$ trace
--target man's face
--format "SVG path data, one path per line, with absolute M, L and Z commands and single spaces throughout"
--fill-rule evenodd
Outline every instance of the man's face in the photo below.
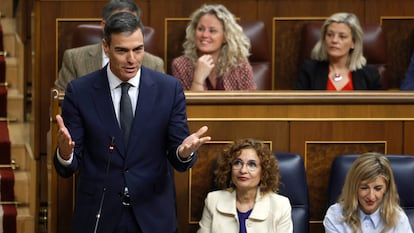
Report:
M 108 45 L 104 39 L 103 42 L 104 50 L 109 59 L 109 65 L 111 70 L 117 77 L 123 81 L 127 81 L 132 78 L 136 75 L 141 66 L 144 54 L 144 49 L 143 34 L 141 30 L 137 29 L 136 31 L 129 35 L 125 33 L 115 34 L 111 34 L 111 45 Z

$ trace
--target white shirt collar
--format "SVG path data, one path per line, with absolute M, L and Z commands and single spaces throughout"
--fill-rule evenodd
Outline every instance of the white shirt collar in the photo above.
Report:
M 108 63 L 107 70 L 107 74 L 110 87 L 111 90 L 116 88 L 124 81 L 120 80 L 115 74 L 114 75 L 110 68 L 110 66 Z M 128 81 L 133 87 L 138 88 L 140 82 L 141 70 L 142 69 L 139 69 L 136 75 Z
M 380 213 L 381 206 L 373 213 L 369 215 L 365 214 L 359 207 L 359 215 L 362 222 L 365 218 L 370 219 L 371 222 L 375 228 L 377 228 L 379 223 L 380 223 L 381 218 Z

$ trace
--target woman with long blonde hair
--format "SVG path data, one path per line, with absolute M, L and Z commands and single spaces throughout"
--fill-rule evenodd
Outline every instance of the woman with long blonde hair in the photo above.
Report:
M 343 188 L 340 196 L 338 202 L 329 207 L 325 216 L 323 223 L 326 233 L 362 233 L 366 232 L 389 233 L 410 233 L 412 230 L 407 216 L 399 204 L 399 198 L 391 166 L 389 161 L 384 155 L 377 153 L 365 153 L 358 157 L 354 162 L 347 174 Z
M 186 39 L 183 45 L 184 49 L 184 54 L 174 59 L 172 63 L 172 75 L 180 80 L 184 89 L 193 91 L 214 90 L 253 90 L 257 88 L 253 77 L 253 70 L 248 60 L 250 45 L 250 41 L 243 31 L 242 27 L 237 23 L 233 14 L 224 6 L 220 4 L 212 4 L 210 5 L 204 5 L 192 13 L 191 20 L 186 29 Z

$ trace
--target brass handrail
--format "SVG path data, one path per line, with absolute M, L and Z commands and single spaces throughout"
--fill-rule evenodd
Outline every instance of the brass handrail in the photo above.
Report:
M 24 206 L 28 206 L 29 204 L 24 202 L 14 201 L 0 201 L 0 205 L 14 205 L 22 207 Z
M 12 168 L 12 170 L 16 170 L 19 169 L 19 165 L 17 164 L 16 164 L 15 160 L 11 160 L 11 164 L 0 164 L 0 168 Z

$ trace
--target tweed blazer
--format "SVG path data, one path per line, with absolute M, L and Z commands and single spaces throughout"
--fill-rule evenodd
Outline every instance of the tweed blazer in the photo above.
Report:
M 223 84 L 225 90 L 254 90 L 257 88 L 254 79 L 252 67 L 248 61 L 249 60 L 245 60 L 236 67 L 230 70 L 223 78 Z M 192 83 L 194 75 L 195 69 L 194 65 L 189 58 L 184 55 L 176 58 L 172 60 L 172 75 L 180 80 L 183 86 L 184 90 L 190 90 Z M 204 89 L 207 90 L 207 86 L 204 82 Z
M 93 72 L 97 70 L 102 68 L 102 43 L 97 44 L 89 45 L 65 50 L 63 57 L 61 69 L 59 71 L 58 78 L 55 82 L 55 85 L 58 89 L 65 90 L 68 83 L 72 80 Z M 147 52 L 145 52 L 142 65 L 148 68 L 164 73 L 164 63 L 162 59 Z
M 291 206 L 288 198 L 275 193 L 268 193 L 260 196 L 260 191 L 258 190 L 254 207 L 249 217 L 246 221 L 246 228 L 249 233 L 293 233 L 293 225 L 291 217 Z M 202 217 L 199 223 L 200 228 L 197 233 L 220 233 L 224 232 L 229 233 L 239 233 L 239 222 L 236 207 L 236 191 L 231 192 L 227 190 L 220 190 L 218 191 L 210 192 L 205 200 L 205 204 Z

